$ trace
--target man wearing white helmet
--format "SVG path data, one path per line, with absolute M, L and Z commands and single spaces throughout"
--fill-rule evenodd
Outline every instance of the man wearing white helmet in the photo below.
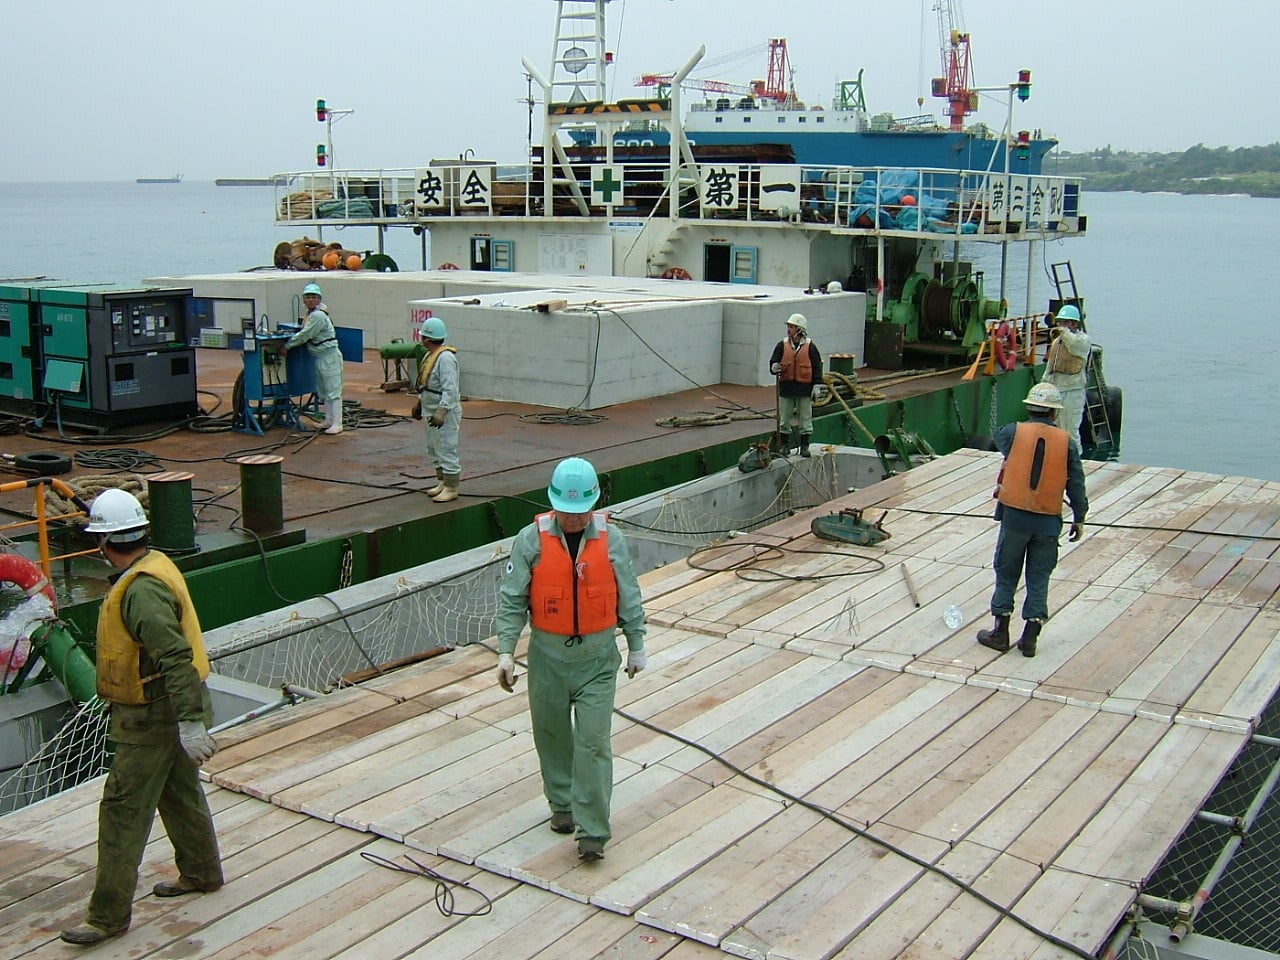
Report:
M 435 469 L 437 483 L 425 491 L 437 503 L 456 501 L 461 471 L 458 450 L 460 427 L 462 416 L 459 367 L 454 347 L 445 345 L 447 330 L 442 319 L 432 316 L 422 324 L 420 338 L 427 351 L 419 362 L 416 384 L 419 397 L 413 408 L 413 417 L 420 420 L 429 409 L 426 426 L 426 445 L 428 457 Z
M 809 443 L 812 430 L 812 400 L 820 396 L 823 380 L 821 356 L 816 346 L 808 339 L 806 318 L 802 314 L 794 313 L 786 321 L 786 335 L 775 347 L 770 360 L 770 372 L 778 378 L 777 387 L 779 443 L 784 443 L 783 436 L 790 434 L 789 447 L 798 447 L 801 457 L 810 457 Z
M 1049 349 L 1043 381 L 1057 386 L 1062 398 L 1062 408 L 1057 417 L 1057 425 L 1067 431 L 1075 446 L 1080 444 L 1080 430 L 1086 398 L 1087 362 L 1091 348 L 1090 336 L 1083 330 L 1081 313 L 1075 304 L 1066 304 L 1059 309 L 1054 319 L 1057 331 Z
M 175 853 L 178 878 L 157 883 L 152 891 L 159 898 L 214 891 L 222 886 L 223 876 L 216 834 L 196 768 L 218 749 L 208 730 L 213 714 L 205 681 L 210 669 L 198 618 L 181 572 L 163 553 L 149 549 L 147 518 L 138 500 L 124 490 L 110 489 L 94 499 L 86 532 L 97 535 L 99 550 L 119 572 L 99 611 L 97 634 L 97 693 L 110 704 L 108 736 L 116 748 L 100 803 L 97 871 L 85 925 L 62 931 L 63 941 L 88 946 L 128 930 L 140 863 L 157 809 Z
M 307 314 L 302 328 L 287 341 L 288 349 L 304 345 L 315 361 L 317 395 L 325 407 L 325 420 L 317 427 L 330 435 L 341 434 L 343 427 L 343 360 L 333 324 L 321 300 L 321 288 L 313 282 L 304 286 L 303 301 Z
M 1061 398 L 1056 386 L 1044 382 L 1033 385 L 1024 401 L 1030 419 L 1000 427 L 993 438 L 1004 459 L 997 484 L 995 518 L 1001 522 L 993 564 L 997 583 L 989 606 L 995 622 L 992 629 L 978 631 L 978 642 L 1002 653 L 1011 648 L 1009 625 L 1014 607 L 1014 596 L 1025 567 L 1026 593 L 1022 610 L 1024 628 L 1017 645 L 1024 657 L 1035 657 L 1038 636 L 1049 617 L 1048 594 L 1049 580 L 1058 560 L 1058 540 L 1063 524 L 1061 515 L 1064 493 L 1074 513 L 1067 538 L 1074 543 L 1081 538 L 1088 505 L 1084 474 L 1079 451 L 1062 429 L 1054 425 L 1054 415 L 1061 407 Z
M 552 509 L 516 534 L 501 586 L 497 621 L 498 653 L 497 682 L 510 693 L 516 681 L 514 653 L 526 621 L 531 624 L 528 658 L 530 720 L 546 798 L 551 811 L 550 830 L 566 834 L 577 832 L 578 858 L 588 861 L 599 860 L 611 835 L 610 810 L 613 779 L 611 728 L 618 671 L 622 663 L 615 633 L 621 628 L 628 647 L 625 671 L 630 678 L 647 667 L 644 610 L 630 551 L 620 529 L 608 522 L 608 513 L 591 511 L 601 494 L 595 469 L 587 460 L 569 457 L 555 468 L 547 492 Z

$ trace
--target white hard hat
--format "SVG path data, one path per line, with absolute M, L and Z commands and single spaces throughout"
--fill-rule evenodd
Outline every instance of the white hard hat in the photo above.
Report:
M 832 280 L 826 285 L 825 290 L 827 294 L 835 293 L 843 291 L 843 286 L 839 280 Z
M 109 541 L 115 543 L 127 543 L 142 539 L 147 533 L 149 521 L 140 503 L 132 494 L 120 489 L 107 489 L 97 496 L 91 506 L 89 523 L 85 528 L 85 532 L 106 535 Z
M 1061 394 L 1059 390 L 1053 383 L 1041 382 L 1035 384 L 1030 390 L 1023 402 L 1027 405 L 1051 409 L 1063 409 L 1063 404 Z
M 803 314 L 797 313 L 793 313 L 786 321 L 787 325 L 793 325 L 797 327 L 803 332 L 807 332 L 807 321 Z

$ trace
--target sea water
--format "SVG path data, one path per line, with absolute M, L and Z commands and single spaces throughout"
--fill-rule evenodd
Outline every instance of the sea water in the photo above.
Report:
M 1042 311 L 1052 293 L 1051 264 L 1070 261 L 1086 310 L 1089 333 L 1104 348 L 1107 379 L 1124 390 L 1121 461 L 1280 481 L 1280 323 L 1280 277 L 1268 238 L 1280 216 L 1280 200 L 1229 196 L 1085 193 L 1083 205 L 1089 224 L 1085 237 L 1034 244 L 1032 308 Z M 242 270 L 271 263 L 275 244 L 316 230 L 274 223 L 275 192 L 272 187 L 219 187 L 210 182 L 185 181 L 178 184 L 0 184 L 0 277 L 49 276 L 80 282 L 136 283 L 147 277 Z M 426 240 L 405 227 L 386 231 L 383 248 L 405 270 L 430 264 Z M 358 251 L 377 249 L 377 234 L 371 228 L 330 226 L 322 237 Z M 1025 272 L 1025 244 L 1010 250 L 1011 272 Z M 1021 313 L 1026 294 L 1013 288 L 1007 292 L 1014 312 Z M 998 255 L 992 245 L 982 259 L 989 272 Z

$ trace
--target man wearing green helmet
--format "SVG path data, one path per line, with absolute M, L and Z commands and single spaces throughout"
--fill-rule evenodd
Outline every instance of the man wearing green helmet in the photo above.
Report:
M 513 692 L 516 679 L 514 653 L 525 623 L 532 623 L 528 652 L 529 700 L 533 736 L 554 832 L 568 834 L 577 829 L 578 858 L 588 861 L 599 860 L 611 835 L 610 810 L 613 779 L 611 728 L 618 671 L 622 663 L 615 634 L 620 628 L 629 647 L 625 670 L 631 678 L 647 666 L 644 613 L 640 591 L 626 539 L 603 512 L 591 512 L 601 493 L 595 469 L 588 461 L 577 457 L 564 460 L 554 470 L 547 493 L 552 509 L 516 534 L 500 591 L 497 631 L 499 652 L 497 678 L 504 691 Z
M 1082 316 L 1078 307 L 1072 303 L 1061 306 L 1054 318 L 1057 332 L 1049 350 L 1043 381 L 1055 385 L 1061 394 L 1062 407 L 1057 416 L 1057 425 L 1068 432 L 1073 444 L 1080 448 L 1080 429 L 1085 403 L 1087 372 L 1087 362 L 1091 348 L 1090 338 L 1083 328 Z
M 321 289 L 316 283 L 309 283 L 303 289 L 303 303 L 307 313 L 303 327 L 287 341 L 288 349 L 304 345 L 315 361 L 317 395 L 325 407 L 325 419 L 318 428 L 331 435 L 341 434 L 343 427 L 343 361 L 333 324 L 322 301 Z

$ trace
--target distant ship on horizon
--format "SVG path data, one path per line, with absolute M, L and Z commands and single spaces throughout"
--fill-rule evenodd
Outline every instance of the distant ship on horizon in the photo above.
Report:
M 135 182 L 139 184 L 159 184 L 180 183 L 182 179 L 182 174 L 176 174 L 170 177 L 158 178 L 137 178 Z

